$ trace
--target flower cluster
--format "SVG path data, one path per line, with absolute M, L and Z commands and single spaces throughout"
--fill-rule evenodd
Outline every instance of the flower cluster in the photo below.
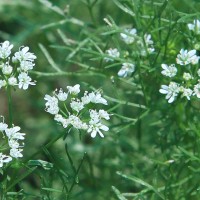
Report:
M 3 167 L 4 164 L 7 163 L 11 162 L 13 159 L 14 158 L 19 158 L 23 157 L 22 153 L 24 144 L 23 143 L 22 141 L 24 140 L 25 133 L 20 133 L 20 127 L 18 126 L 14 126 L 10 128 L 7 127 L 9 126 L 5 123 L 4 122 L 0 122 L 0 126 L 1 138 L 0 159 L 0 168 Z
M 121 39 L 127 44 L 131 44 L 135 43 L 141 51 L 142 52 L 140 52 L 142 56 L 146 56 L 148 54 L 146 53 L 151 53 L 155 51 L 153 44 L 154 44 L 151 38 L 151 35 L 149 34 L 145 34 L 143 38 L 138 35 L 137 34 L 137 30 L 135 29 L 126 29 L 125 28 L 124 33 L 120 33 Z
M 161 74 L 170 78 L 170 82 L 169 85 L 161 85 L 161 90 L 160 88 L 159 93 L 166 94 L 166 98 L 168 101 L 168 103 L 172 103 L 176 99 L 179 94 L 181 94 L 181 97 L 186 97 L 188 101 L 189 100 L 190 100 L 192 96 L 197 96 L 195 97 L 200 98 L 200 70 L 193 66 L 194 65 L 198 66 L 197 65 L 199 61 L 199 56 L 196 55 L 196 50 L 192 50 L 190 51 L 182 49 L 181 49 L 179 54 L 178 54 L 176 59 L 177 67 L 173 64 L 168 66 L 167 64 L 162 64 L 161 66 L 163 70 L 162 70 Z M 176 77 L 177 75 L 178 73 L 178 77 Z
M 136 51 L 134 52 L 139 52 L 140 57 L 141 56 L 145 56 L 148 54 L 150 54 L 155 51 L 153 44 L 154 44 L 151 38 L 151 35 L 149 34 L 145 34 L 144 37 L 139 37 L 141 36 L 137 35 L 137 30 L 133 28 L 134 29 L 126 29 L 121 33 L 120 34 L 121 40 L 128 45 L 129 45 L 133 44 L 136 48 Z M 131 76 L 131 75 L 135 70 L 135 65 L 131 62 L 127 60 L 127 62 L 122 63 L 122 67 L 121 68 L 118 72 L 118 76 L 120 77 L 124 77 Z M 121 54 L 117 48 L 111 48 L 105 51 L 106 55 L 107 54 L 104 59 L 107 62 L 112 62 L 120 58 L 120 54 Z M 130 54 L 127 51 L 125 56 L 124 54 L 124 57 L 128 57 L 126 56 Z
M 87 131 L 93 138 L 98 134 L 102 137 L 104 137 L 102 131 L 107 131 L 110 129 L 105 125 L 103 123 L 104 120 L 110 120 L 110 115 L 106 111 L 102 109 L 98 110 L 94 109 L 88 109 L 95 106 L 93 104 L 102 104 L 107 105 L 107 100 L 102 97 L 100 92 L 91 92 L 85 91 L 83 96 L 80 98 L 77 97 L 80 92 L 80 85 L 76 84 L 75 86 L 67 86 L 67 92 L 65 92 L 61 89 L 54 91 L 53 96 L 51 96 L 46 94 L 44 98 L 46 101 L 45 105 L 46 107 L 45 111 L 53 115 L 54 115 L 54 120 L 58 122 L 65 128 L 72 126 L 76 129 L 83 130 Z M 64 106 L 65 112 L 61 107 L 61 101 Z M 65 105 L 69 105 L 69 109 L 67 106 Z
M 29 47 L 20 47 L 19 51 L 14 53 L 14 54 L 11 58 L 11 51 L 13 47 L 13 45 L 8 41 L 6 41 L 0 44 L 0 88 L 8 86 L 17 86 L 21 89 L 25 89 L 24 90 L 28 89 L 29 85 L 35 85 L 35 82 L 32 82 L 32 80 L 28 74 L 29 71 L 33 69 L 34 65 L 35 67 L 34 60 L 37 58 L 34 54 L 29 52 Z

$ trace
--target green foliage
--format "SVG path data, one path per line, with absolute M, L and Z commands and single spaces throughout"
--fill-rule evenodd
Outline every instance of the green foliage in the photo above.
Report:
M 60 0 L 56 1 L 38 0 L 31 1 L 19 0 L 12 1 L 2 0 L 0 4 L 0 22 L 1 26 L 0 35 L 1 41 L 8 40 L 15 44 L 16 51 L 20 45 L 28 45 L 37 57 L 36 66 L 32 74 L 38 84 L 27 91 L 12 91 L 13 97 L 13 110 L 12 117 L 15 124 L 19 124 L 27 134 L 25 144 L 24 159 L 0 170 L 0 199 L 41 199 L 45 200 L 62 199 L 130 200 L 158 200 L 162 199 L 177 200 L 198 200 L 200 195 L 199 189 L 200 167 L 200 136 L 199 113 L 200 107 L 199 98 L 193 98 L 189 101 L 185 98 L 179 98 L 170 105 L 159 91 L 161 84 L 168 84 L 169 80 L 161 75 L 161 63 L 174 64 L 176 57 L 181 48 L 190 50 L 195 48 L 199 56 L 199 37 L 188 30 L 187 25 L 199 17 L 200 2 L 193 0 L 189 1 L 145 0 Z M 109 124 L 110 131 L 105 133 L 105 138 L 91 138 L 89 134 L 72 129 L 68 132 L 58 124 L 44 111 L 45 107 L 44 96 L 51 93 L 54 89 L 79 83 L 85 90 L 102 90 L 105 97 L 109 103 L 107 111 L 112 114 Z M 138 41 L 144 42 L 146 34 L 151 34 L 155 50 L 152 54 L 148 52 L 148 47 L 144 45 L 145 56 L 141 56 L 141 46 L 134 44 L 126 44 L 119 35 L 124 32 L 125 28 L 137 28 Z M 120 78 L 117 74 L 124 62 L 134 63 L 135 70 L 130 77 Z M 0 95 L 1 106 L 0 113 L 8 118 L 7 103 L 5 91 L 1 90 Z M 118 48 L 121 57 L 115 58 L 113 62 L 105 62 L 105 58 L 111 58 L 105 51 L 110 48 Z

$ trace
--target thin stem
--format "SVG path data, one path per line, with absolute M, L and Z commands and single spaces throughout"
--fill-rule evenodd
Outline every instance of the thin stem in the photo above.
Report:
M 86 151 L 83 156 L 77 169 L 78 170 L 74 169 L 76 170 L 75 173 L 76 171 L 75 176 L 73 182 L 70 188 L 68 193 L 67 200 L 69 200 L 71 196 L 72 191 L 75 185 L 79 182 L 78 179 L 78 175 L 84 160 L 87 154 L 86 155 Z
M 7 96 L 8 102 L 9 116 L 9 126 L 11 127 L 13 123 L 12 108 L 12 104 L 11 89 L 9 85 L 7 87 Z
M 8 103 L 9 119 L 9 127 L 11 127 L 13 122 L 12 109 L 12 104 L 11 89 L 9 85 L 7 87 L 7 95 Z M 5 200 L 6 198 L 7 182 L 7 178 L 4 183 L 1 184 L 3 184 L 2 188 L 3 186 L 2 191 L 3 189 L 2 193 L 1 200 Z
M 64 131 L 63 133 L 56 135 L 56 137 L 51 140 L 46 144 L 43 146 L 47 149 L 50 148 L 54 143 L 62 137 L 65 133 Z M 40 149 L 38 150 L 29 157 L 30 158 L 25 159 L 24 163 L 25 162 L 26 163 L 27 162 L 35 156 L 42 152 L 42 149 Z

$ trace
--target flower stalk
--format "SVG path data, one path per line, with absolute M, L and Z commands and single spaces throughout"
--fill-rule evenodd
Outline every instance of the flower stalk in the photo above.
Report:
M 13 123 L 12 107 L 12 101 L 11 92 L 11 88 L 8 84 L 7 89 L 7 95 L 8 105 L 9 119 L 9 127 L 11 127 Z

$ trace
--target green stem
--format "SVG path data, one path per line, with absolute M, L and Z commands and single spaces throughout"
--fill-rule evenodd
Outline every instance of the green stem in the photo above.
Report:
M 62 137 L 65 133 L 64 131 L 63 133 L 59 134 L 54 138 L 46 144 L 43 146 L 47 149 L 50 148 L 54 143 Z M 25 159 L 24 163 L 28 162 L 30 160 L 37 155 L 42 152 L 42 151 L 41 147 L 39 150 L 32 154 L 29 158 Z
M 8 105 L 9 117 L 9 127 L 12 127 L 13 120 L 12 111 L 12 102 L 11 91 L 11 87 L 8 85 L 6 89 L 7 91 L 6 90 L 7 94 Z M 0 193 L 2 193 L 0 197 L 1 197 L 1 200 L 6 200 L 6 195 L 7 185 L 7 181 L 8 183 L 7 178 L 2 185 L 3 189 L 2 187 L 2 192 Z
M 11 89 L 9 85 L 7 87 L 7 96 L 8 102 L 9 116 L 9 127 L 11 127 L 13 122 L 12 109 L 12 104 Z

